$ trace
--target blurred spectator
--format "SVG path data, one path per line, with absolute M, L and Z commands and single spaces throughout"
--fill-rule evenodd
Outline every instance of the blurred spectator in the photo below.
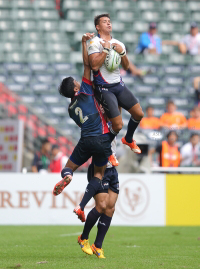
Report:
M 146 117 L 144 117 L 140 123 L 140 128 L 143 129 L 151 129 L 156 130 L 160 128 L 160 119 L 156 117 L 154 117 L 154 108 L 152 106 L 148 106 L 146 109 Z
M 159 162 L 161 167 L 178 167 L 180 164 L 181 156 L 177 146 L 176 145 L 177 139 L 178 141 L 178 136 L 176 132 L 174 131 L 170 131 L 167 136 L 167 141 L 162 141 L 162 144 L 157 146 L 156 148 L 152 148 L 149 152 L 150 158 L 152 161 L 152 156 L 154 153 L 158 153 L 159 155 Z
M 190 138 L 190 142 L 186 143 L 181 149 L 181 155 L 182 157 L 181 166 L 200 166 L 200 148 L 199 135 L 194 133 L 195 134 L 192 134 Z
M 143 33 L 141 34 L 138 46 L 136 49 L 136 53 L 138 54 L 142 53 L 159 54 L 161 53 L 161 38 L 156 35 L 157 31 L 157 27 L 156 23 L 152 22 L 149 26 L 149 30 L 147 33 Z
M 63 154 L 60 150 L 58 145 L 53 145 L 52 147 L 52 151 L 51 151 L 53 159 L 50 164 L 50 172 L 57 173 L 61 172 L 61 171 L 65 166 L 68 160 L 68 157 Z
M 49 155 L 51 150 L 51 146 L 50 142 L 46 139 L 42 141 L 42 145 L 41 146 L 40 151 L 41 152 L 35 153 L 34 158 L 32 165 L 32 172 L 37 173 L 37 172 L 41 173 L 45 173 L 48 172 L 48 168 L 50 163 L 49 159 Z
M 195 107 L 193 110 L 193 117 L 191 117 L 188 121 L 188 129 L 199 130 L 200 130 L 200 109 L 199 107 Z
M 200 77 L 195 77 L 194 80 L 194 86 L 196 98 L 197 104 L 198 105 L 200 106 Z
M 172 100 L 169 100 L 167 104 L 167 112 L 162 115 L 160 119 L 160 121 L 161 127 L 166 128 L 172 128 L 176 129 L 181 128 L 186 128 L 187 126 L 187 120 L 183 114 L 179 112 L 176 111 L 176 106 Z
M 195 55 L 200 54 L 200 34 L 198 32 L 198 27 L 195 21 L 191 23 L 190 34 L 186 35 L 182 40 L 179 45 L 179 49 L 182 54 L 190 53 L 188 54 L 192 55 Z

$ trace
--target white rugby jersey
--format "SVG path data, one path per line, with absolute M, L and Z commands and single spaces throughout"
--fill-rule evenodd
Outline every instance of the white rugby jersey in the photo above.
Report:
M 121 81 L 119 66 L 116 70 L 112 71 L 108 71 L 106 68 L 105 64 L 103 64 L 98 71 L 93 71 L 93 80 L 95 85 L 103 85 L 117 83 Z M 104 43 L 103 39 L 98 36 L 97 36 L 90 40 L 89 40 L 87 45 L 88 47 L 88 55 L 90 55 L 94 53 L 100 53 L 103 51 L 103 47 L 100 42 Z M 113 38 L 109 41 L 112 45 L 112 43 L 117 43 L 122 46 L 122 47 L 125 51 L 125 47 L 123 43 Z

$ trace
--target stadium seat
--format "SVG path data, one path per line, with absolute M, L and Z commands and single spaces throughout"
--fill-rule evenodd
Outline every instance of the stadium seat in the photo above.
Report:
M 170 12 L 167 14 L 167 18 L 169 21 L 176 22 L 185 22 L 187 19 L 189 22 L 190 18 L 189 15 L 187 13 L 181 12 Z
M 60 29 L 61 31 L 72 32 L 76 32 L 78 30 L 80 31 L 82 28 L 82 23 L 78 22 L 74 22 L 65 20 L 66 21 L 61 21 L 60 24 Z M 57 28 L 56 30 L 58 30 Z
M 36 14 L 36 19 L 41 20 L 57 20 L 55 21 L 59 20 L 59 15 L 57 10 L 37 10 L 35 16 Z
M 9 53 L 6 55 L 5 62 L 14 63 L 21 63 L 26 62 L 26 58 L 24 54 L 20 52 L 12 52 L 14 53 Z
M 32 42 L 26 42 L 22 44 L 22 48 L 24 52 L 45 52 L 46 50 L 44 43 L 39 42 L 41 43 L 35 42 L 36 43 Z
M 25 21 L 16 21 L 15 25 L 15 29 L 21 31 L 31 31 L 35 30 L 35 32 L 38 28 L 38 27 L 35 21 L 23 20 Z
M 160 3 L 153 1 L 139 1 L 137 7 L 138 5 L 138 9 L 143 10 L 155 10 L 160 9 Z
M 128 30 L 126 26 L 123 22 L 113 21 L 112 22 L 112 27 L 113 31 L 118 32 L 123 32 L 126 30 L 124 29 Z
M 200 22 L 200 11 L 198 12 L 194 12 L 192 15 L 192 21 Z
M 179 87 L 169 86 L 165 86 L 167 87 L 163 87 L 161 90 L 162 95 L 170 97 L 174 96 L 178 96 L 180 94 L 181 90 L 181 88 Z
M 132 32 L 126 32 L 122 35 L 122 39 L 125 44 L 130 43 L 138 43 L 139 38 L 138 35 Z
M 6 32 L 2 32 L 1 35 L 1 41 L 6 42 L 18 42 L 21 36 L 20 33 L 13 31 L 9 32 L 10 31 Z
M 138 22 L 134 22 L 133 25 L 133 29 L 134 31 L 139 33 L 146 32 L 147 31 L 149 27 L 148 23 L 141 21 L 136 21 Z
M 50 31 L 48 32 L 54 31 L 58 31 L 59 27 L 59 23 L 56 21 L 39 21 L 38 26 L 41 31 L 46 31 L 46 32 Z
M 171 54 L 169 58 L 170 63 L 181 65 L 179 64 L 189 64 L 191 61 L 191 56 L 189 55 L 173 54 Z
M 159 12 L 149 11 L 144 11 L 146 12 L 142 12 L 142 19 L 145 21 L 150 22 L 155 21 L 153 22 L 158 22 L 162 19 L 160 18 L 164 19 L 163 16 L 164 18 L 164 14 L 161 15 Z
M 54 114 L 61 116 L 63 116 L 67 114 L 67 108 L 64 106 L 60 107 L 62 106 L 52 106 L 51 108 L 51 112 Z
M 14 29 L 14 25 L 12 21 L 2 20 L 0 20 L 0 31 L 12 31 Z
M 80 0 L 76 1 L 78 0 L 64 0 L 62 6 L 62 11 L 66 12 L 64 11 L 71 9 L 81 9 L 81 7 L 85 8 L 86 3 L 84 1 Z
M 28 53 L 28 55 L 27 59 L 29 63 L 46 63 L 48 62 L 48 58 L 46 53 L 42 53 L 36 52 L 34 53 L 30 52 L 32 53 Z
M 27 9 L 16 10 L 14 9 L 11 14 L 11 19 L 14 20 L 33 20 L 35 19 L 35 15 L 34 10 L 25 10 Z
M 82 57 L 82 53 L 80 52 L 72 52 L 70 55 L 70 60 L 69 58 L 70 62 L 75 63 L 82 63 L 83 61 Z
M 55 1 L 53 0 L 34 0 L 33 3 L 35 8 L 38 9 L 42 9 L 46 10 L 51 9 L 55 9 Z
M 118 12 L 117 16 L 120 21 L 123 22 L 132 22 L 137 19 L 138 19 L 138 14 L 136 13 L 125 11 L 121 11 L 119 12 Z
M 184 3 L 180 1 L 164 1 L 162 5 L 163 9 L 167 11 L 173 11 L 177 10 L 178 11 L 185 10 L 186 8 L 186 7 L 185 3 Z
M 164 33 L 168 33 L 172 34 L 174 31 L 181 32 L 182 30 L 181 31 L 182 26 L 178 24 L 175 24 L 171 22 L 160 22 L 158 25 L 158 32 Z
M 188 1 L 187 6 L 187 8 L 191 11 L 200 11 L 200 2 L 198 1 Z
M 16 82 L 16 84 L 12 84 L 6 83 L 7 87 L 12 91 L 17 93 L 22 92 L 24 92 L 25 86 L 21 84 L 17 84 Z
M 114 1 L 112 5 L 112 7 L 116 10 L 130 10 L 128 11 L 133 10 L 133 11 L 137 10 L 137 4 L 135 2 L 131 1 L 121 1 L 117 0 L 119 1 Z
M 176 52 L 176 48 L 174 46 L 164 45 L 162 47 L 162 54 L 169 55 L 175 52 Z
M 183 86 L 184 80 L 184 78 L 183 77 L 179 77 L 176 75 L 177 76 L 165 77 L 166 84 L 168 85 L 175 86 L 179 86 L 179 87 Z
M 7 42 L 3 43 L 0 43 L 0 51 L 8 52 L 17 51 L 21 51 L 21 47 L 19 43 Z
M 4 20 L 5 19 L 6 20 L 11 17 L 11 13 L 10 10 L 6 10 L 0 9 L 0 20 Z
M 55 32 L 46 32 L 44 36 L 45 41 L 48 43 L 48 42 L 52 43 L 53 42 L 57 43 L 58 42 L 62 43 L 63 42 L 67 43 L 68 41 L 68 39 L 65 33 Z
M 22 35 L 22 40 L 25 42 L 42 42 L 43 40 L 43 36 L 41 32 L 33 31 L 35 32 L 31 31 L 26 31 L 28 32 L 23 32 Z
M 65 53 L 69 53 L 71 50 L 70 46 L 68 44 L 62 43 L 64 44 L 58 43 L 48 43 L 46 47 L 46 49 L 50 52 L 54 53 L 55 52 Z
M 0 7 L 1 11 L 3 9 L 11 9 L 12 5 L 11 6 L 11 1 L 0 0 Z
M 148 100 L 147 101 L 148 105 L 152 105 L 156 107 L 161 107 L 165 106 L 166 102 L 165 98 L 150 97 L 146 99 Z
M 52 63 L 67 63 L 70 59 L 69 54 L 63 53 L 50 53 L 48 57 L 49 61 Z
M 81 10 L 69 10 L 66 14 L 66 19 L 70 21 L 83 21 L 87 19 L 91 14 L 88 13 L 88 12 Z
M 13 3 L 12 4 L 14 8 L 23 9 L 32 9 L 33 7 L 32 3 L 30 2 L 32 1 L 22 0 L 15 0 L 11 2 Z

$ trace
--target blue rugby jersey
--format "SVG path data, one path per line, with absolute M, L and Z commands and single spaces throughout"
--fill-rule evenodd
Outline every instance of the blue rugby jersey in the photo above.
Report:
M 70 116 L 81 129 L 81 137 L 96 136 L 98 136 L 104 134 L 109 133 L 109 130 L 104 117 L 100 109 L 99 105 L 94 96 L 92 85 L 92 82 L 83 77 L 81 86 L 79 91 L 72 100 L 70 104 L 68 109 L 69 113 Z

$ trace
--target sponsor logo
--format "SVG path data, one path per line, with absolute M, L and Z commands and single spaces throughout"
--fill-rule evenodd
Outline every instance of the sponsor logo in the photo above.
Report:
M 99 220 L 99 224 L 106 226 L 105 223 L 103 223 L 100 221 Z
M 142 216 L 145 212 L 149 204 L 149 198 L 150 200 L 149 192 L 145 184 L 141 181 L 137 179 L 130 179 L 126 181 L 125 181 L 120 188 L 120 192 L 118 200 L 118 213 L 124 218 L 129 220 L 133 220 L 139 216 Z
M 108 90 L 107 88 L 101 88 L 101 90 L 105 91 L 109 91 Z

